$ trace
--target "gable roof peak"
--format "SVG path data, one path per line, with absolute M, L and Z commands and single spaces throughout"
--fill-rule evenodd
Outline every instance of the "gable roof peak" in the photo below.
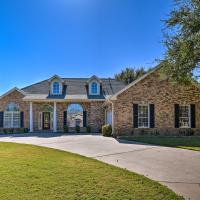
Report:
M 96 80 L 100 83 L 102 83 L 102 80 L 95 75 L 94 75 L 88 79 L 87 82 L 88 83 L 93 80 Z
M 15 87 L 11 89 L 5 93 L 1 96 L 0 95 L 0 99 L 1 99 L 6 96 L 10 94 L 15 91 L 16 91 L 24 95 L 26 95 L 26 93 L 22 90 L 16 87 Z
M 61 81 L 61 82 L 65 82 L 64 81 L 60 76 L 56 75 L 55 75 L 48 79 L 48 82 L 50 82 L 55 79 L 57 79 Z

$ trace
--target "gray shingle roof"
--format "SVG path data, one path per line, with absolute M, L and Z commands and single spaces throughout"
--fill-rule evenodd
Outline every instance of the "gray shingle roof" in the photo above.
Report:
M 89 80 L 89 78 L 63 78 L 65 87 L 64 86 L 63 97 L 65 100 L 65 96 L 69 95 L 77 95 L 81 96 L 82 95 L 86 95 L 88 99 L 104 99 L 106 95 L 107 96 L 109 95 L 113 95 L 121 90 L 125 87 L 125 84 L 114 79 L 106 78 L 99 79 L 102 81 L 101 87 L 101 91 L 100 95 L 89 95 L 88 92 L 87 80 Z M 36 96 L 39 95 L 45 95 L 49 97 L 47 98 L 56 98 L 52 96 L 49 96 L 49 89 L 50 91 L 48 79 L 43 81 L 39 82 L 21 89 L 22 90 L 28 94 L 31 94 Z

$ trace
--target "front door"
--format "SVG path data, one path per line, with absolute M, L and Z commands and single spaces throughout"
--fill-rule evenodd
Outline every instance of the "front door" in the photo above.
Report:
M 50 112 L 43 112 L 43 129 L 46 130 L 50 130 Z

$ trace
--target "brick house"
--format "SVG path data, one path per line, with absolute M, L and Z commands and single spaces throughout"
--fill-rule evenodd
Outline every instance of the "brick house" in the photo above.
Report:
M 113 130 L 113 134 L 117 135 L 128 134 L 177 134 L 179 135 L 188 131 L 193 131 L 193 133 L 198 134 L 200 129 L 200 88 L 198 84 L 194 83 L 188 86 L 174 85 L 161 73 L 161 67 L 157 67 L 127 86 L 120 82 L 113 79 L 100 78 L 93 76 L 90 78 L 62 78 L 56 75 L 48 79 L 21 89 L 15 88 L 9 91 L 0 97 L 0 128 L 17 128 L 24 127 L 29 128 L 30 132 L 37 131 L 43 131 L 62 132 L 65 124 L 72 129 L 77 125 L 83 128 L 89 125 L 94 132 L 99 130 L 103 124 L 108 123 L 112 125 Z

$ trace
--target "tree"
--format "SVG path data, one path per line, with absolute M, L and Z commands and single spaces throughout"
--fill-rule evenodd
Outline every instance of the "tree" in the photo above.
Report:
M 164 44 L 166 48 L 165 57 L 163 63 L 165 71 L 170 78 L 177 82 L 187 83 L 191 81 L 191 80 L 195 78 L 199 78 L 199 73 L 198 71 L 200 67 L 200 0 L 174 0 L 175 4 L 173 9 L 170 14 L 168 19 L 165 22 L 166 29 L 164 33 Z
M 126 84 L 128 84 L 132 82 L 138 78 L 146 73 L 145 69 L 143 67 L 138 69 L 132 68 L 126 68 L 119 73 L 115 75 L 115 79 L 123 82 Z

